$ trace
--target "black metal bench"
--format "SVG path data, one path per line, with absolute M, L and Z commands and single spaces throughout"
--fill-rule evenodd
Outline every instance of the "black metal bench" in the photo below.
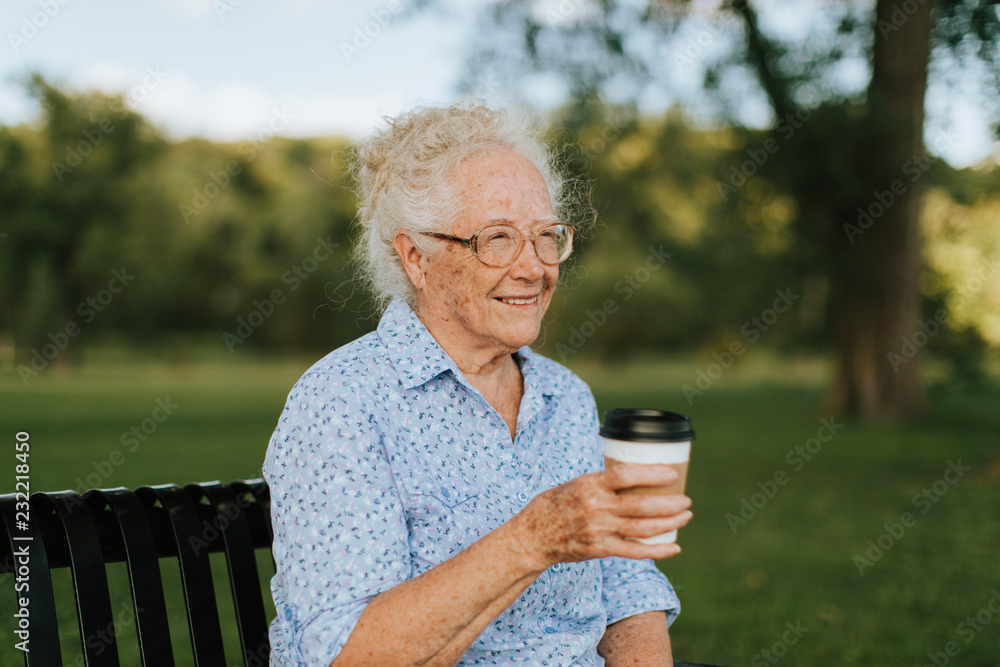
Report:
M 269 654 L 268 627 L 254 549 L 270 549 L 272 534 L 270 524 L 269 493 L 263 479 L 243 482 L 145 486 L 132 491 L 124 488 L 87 491 L 83 496 L 71 491 L 31 494 L 27 532 L 19 529 L 15 494 L 0 496 L 0 514 L 4 531 L 0 552 L 0 561 L 17 582 L 20 551 L 28 548 L 28 603 L 30 651 L 25 654 L 26 665 L 42 667 L 63 664 L 50 570 L 70 567 L 85 666 L 113 667 L 120 664 L 105 563 L 126 562 L 141 664 L 151 666 L 173 666 L 175 662 L 169 630 L 159 558 L 174 557 L 179 565 L 194 665 L 227 665 L 210 562 L 210 553 L 224 552 L 228 570 L 244 664 L 251 666 L 267 665 Z
M 26 530 L 21 523 L 24 497 L 12 494 L 0 495 L 0 573 L 10 574 L 12 592 L 24 574 L 19 556 L 26 547 L 29 591 L 14 596 L 28 596 L 30 651 L 24 655 L 28 667 L 54 667 L 62 664 L 59 628 L 51 572 L 61 567 L 70 569 L 85 666 L 117 667 L 120 662 L 106 563 L 126 563 L 140 664 L 151 667 L 175 666 L 159 559 L 174 558 L 179 567 L 194 665 L 227 666 L 210 559 L 212 553 L 224 553 L 244 666 L 268 665 L 270 651 L 262 583 L 256 563 L 256 550 L 270 550 L 272 538 L 268 488 L 262 479 L 220 483 L 144 486 L 133 491 L 123 488 L 91 490 L 82 495 L 71 491 L 31 494 Z M 676 662 L 677 667 L 711 667 L 700 663 Z

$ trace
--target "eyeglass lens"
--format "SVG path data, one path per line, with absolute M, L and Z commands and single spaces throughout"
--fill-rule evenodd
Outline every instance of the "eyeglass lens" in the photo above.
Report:
M 524 239 L 524 235 L 516 228 L 506 225 L 497 225 L 484 228 L 478 233 L 473 250 L 484 263 L 495 266 L 506 266 L 514 261 Z M 535 249 L 541 262 L 551 265 L 557 264 L 565 260 L 572 251 L 572 229 L 565 225 L 552 225 L 541 230 L 535 240 Z

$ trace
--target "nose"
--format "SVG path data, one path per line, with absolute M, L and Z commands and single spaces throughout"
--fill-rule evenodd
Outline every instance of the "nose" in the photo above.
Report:
M 512 265 L 510 271 L 511 277 L 534 281 L 540 280 L 544 276 L 545 266 L 538 257 L 536 249 L 533 241 L 529 239 L 525 239 L 518 256 Z

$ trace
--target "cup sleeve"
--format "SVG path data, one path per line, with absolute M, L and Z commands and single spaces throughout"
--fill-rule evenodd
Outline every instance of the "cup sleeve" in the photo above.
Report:
M 395 483 L 376 420 L 364 408 L 365 397 L 359 389 L 341 378 L 325 374 L 307 374 L 293 387 L 268 447 L 263 472 L 270 489 L 276 572 L 271 583 L 277 616 L 270 629 L 275 662 L 288 665 L 328 665 L 342 649 L 369 600 L 409 578 L 411 567 L 406 522 L 402 499 Z
M 659 610 L 666 610 L 668 627 L 680 613 L 680 602 L 673 588 L 664 574 L 660 572 L 651 560 L 638 560 L 615 557 L 600 559 L 602 571 L 602 598 L 606 611 L 608 624 L 645 612 Z

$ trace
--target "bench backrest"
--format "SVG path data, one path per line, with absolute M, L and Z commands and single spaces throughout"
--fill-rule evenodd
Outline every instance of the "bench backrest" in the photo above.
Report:
M 126 563 L 141 666 L 170 667 L 175 666 L 159 560 L 165 558 L 177 559 L 195 666 L 225 666 L 223 639 L 209 555 L 224 553 L 244 666 L 261 667 L 269 663 L 268 626 L 255 551 L 272 547 L 269 491 L 263 479 L 218 483 L 144 486 L 133 491 L 123 488 L 89 490 L 82 495 L 71 491 L 31 494 L 24 517 L 25 499 L 21 494 L 0 495 L 0 573 L 12 574 L 14 582 L 25 577 L 21 555 L 27 548 L 27 575 L 31 590 L 15 597 L 27 596 L 30 646 L 24 660 L 29 667 L 59 667 L 62 659 L 51 570 L 68 567 L 71 575 L 85 666 L 116 667 L 120 665 L 106 563 Z M 705 664 L 677 662 L 676 667 L 713 667 Z
M 144 486 L 133 491 L 123 488 L 89 490 L 83 496 L 75 492 L 34 493 L 26 503 L 23 494 L 0 495 L 0 571 L 23 578 L 25 561 L 30 588 L 27 595 L 30 647 L 24 658 L 29 666 L 57 666 L 62 662 L 51 569 L 70 568 L 85 665 L 116 667 L 120 663 L 105 563 L 125 562 L 142 666 L 174 666 L 159 558 L 175 558 L 179 569 L 195 665 L 226 665 L 223 640 L 209 556 L 224 552 L 244 665 L 267 665 L 269 656 L 268 626 L 255 550 L 270 549 L 272 537 L 268 488 L 262 479 L 220 483 Z

